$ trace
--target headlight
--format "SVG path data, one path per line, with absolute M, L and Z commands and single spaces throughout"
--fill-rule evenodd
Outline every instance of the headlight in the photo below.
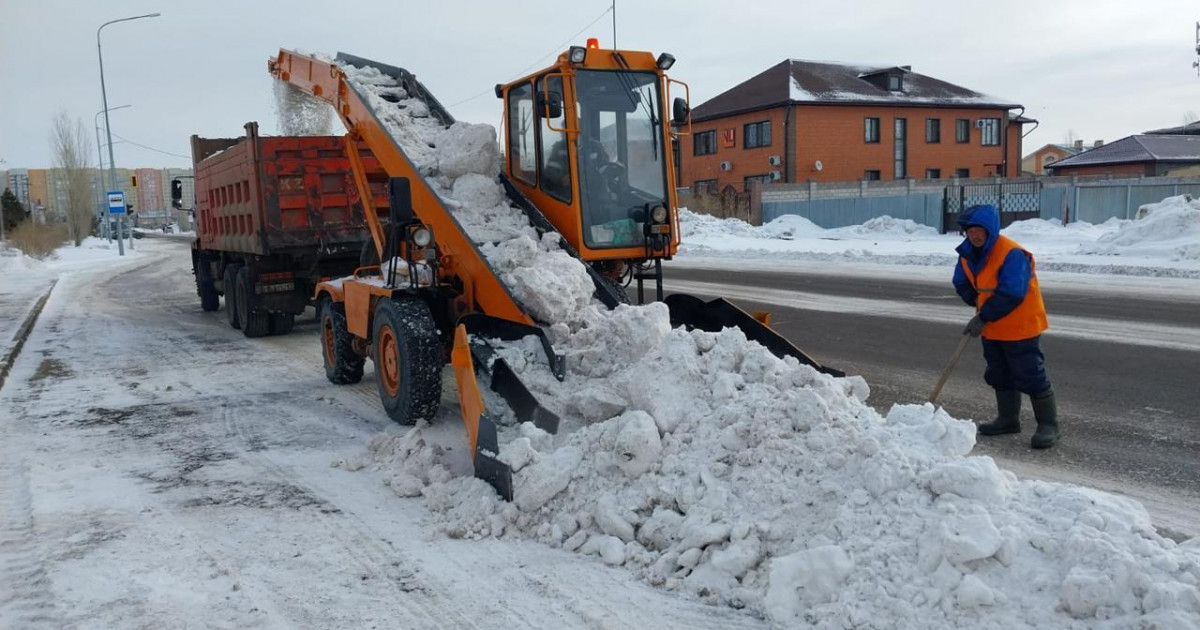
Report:
M 666 223 L 668 212 L 665 206 L 658 205 L 651 208 L 651 220 L 655 223 Z
M 429 246 L 432 241 L 432 233 L 428 228 L 420 227 L 412 231 L 412 240 L 415 245 L 421 248 L 425 248 Z
M 582 64 L 585 60 L 587 52 L 587 48 L 576 46 L 569 47 L 569 59 L 572 64 Z

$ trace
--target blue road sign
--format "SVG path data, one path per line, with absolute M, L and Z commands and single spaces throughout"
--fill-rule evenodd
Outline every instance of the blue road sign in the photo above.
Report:
M 109 191 L 107 194 L 109 213 L 111 215 L 122 215 L 126 213 L 126 206 L 123 191 Z

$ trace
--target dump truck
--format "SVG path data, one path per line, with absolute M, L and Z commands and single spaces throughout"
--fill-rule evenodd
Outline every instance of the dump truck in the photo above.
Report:
M 354 181 L 344 140 L 339 137 L 261 137 L 254 122 L 246 124 L 244 137 L 213 139 L 191 136 L 196 195 L 195 222 L 197 235 L 192 248 L 193 272 L 202 310 L 217 311 L 223 295 L 228 322 L 249 337 L 288 333 L 297 317 L 312 303 L 316 285 L 322 280 L 352 274 L 371 236 L 366 226 L 361 190 Z M 363 147 L 361 159 L 370 179 L 376 180 L 371 193 L 384 200 L 386 176 L 367 148 Z
M 566 367 L 544 331 L 554 321 L 539 321 L 520 303 L 426 177 L 436 174 L 406 153 L 424 148 L 392 135 L 388 125 L 415 111 L 449 129 L 456 121 L 408 70 L 342 53 L 331 61 L 283 49 L 268 61 L 268 71 L 279 80 L 332 106 L 348 130 L 344 142 L 356 183 L 366 189 L 370 176 L 364 146 L 386 174 L 386 199 L 380 204 L 373 195 L 362 200 L 377 263 L 361 266 L 348 276 L 316 284 L 323 361 L 327 378 L 336 385 L 361 381 L 366 360 L 373 360 L 378 393 L 388 416 L 402 425 L 435 418 L 447 359 L 452 367 L 475 475 L 490 483 L 503 498 L 512 500 L 512 470 L 498 458 L 498 410 L 486 408 L 479 383 L 487 383 L 520 422 L 529 422 L 553 434 L 561 419 L 540 404 L 496 350 L 506 342 L 535 337 L 550 372 L 562 382 Z M 690 125 L 686 85 L 665 76 L 675 59 L 667 53 L 602 49 L 591 41 L 563 52 L 552 66 L 494 89 L 505 105 L 504 161 L 495 177 L 503 184 L 510 206 L 519 209 L 544 242 L 549 238 L 583 264 L 594 285 L 593 297 L 611 309 L 630 301 L 626 285 L 635 289 L 637 303 L 645 302 L 651 280 L 652 298 L 667 303 L 673 325 L 715 331 L 735 326 L 779 356 L 790 356 L 827 373 L 838 375 L 769 328 L 765 314 L 756 317 L 721 299 L 706 301 L 686 295 L 663 296 L 663 263 L 677 253 L 680 232 L 671 145 Z M 371 86 L 351 79 L 370 70 Z M 685 94 L 670 101 L 671 87 Z

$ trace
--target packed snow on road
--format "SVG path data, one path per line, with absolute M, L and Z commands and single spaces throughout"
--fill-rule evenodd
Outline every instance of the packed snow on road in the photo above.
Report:
M 565 425 L 557 436 L 510 422 L 502 428 L 500 457 L 515 470 L 515 500 L 507 504 L 471 472 L 451 377 L 436 420 L 410 429 L 387 424 L 370 383 L 338 388 L 325 382 L 313 328 L 285 337 L 247 341 L 195 303 L 184 247 L 161 240 L 139 247 L 145 259 L 58 273 L 59 283 L 0 397 L 0 584 L 0 621 L 10 627 L 625 627 L 1196 628 L 1200 623 L 1200 538 L 1180 543 L 1159 535 L 1141 504 L 1080 486 L 1022 480 L 973 452 L 975 426 L 930 405 L 898 405 L 882 415 L 866 404 L 871 388 L 861 377 L 833 378 L 791 359 L 780 359 L 733 328 L 716 334 L 673 327 L 662 304 L 606 310 L 593 299 L 584 266 L 525 224 L 494 181 L 495 131 L 484 125 L 439 126 L 384 77 L 348 69 L 355 84 L 389 104 L 383 120 L 527 310 L 546 321 L 556 350 L 566 356 L 566 380 L 558 382 L 533 338 L 497 350 Z M 883 220 L 838 231 L 818 229 L 795 217 L 755 229 L 686 214 L 684 224 L 695 251 L 722 252 L 713 242 L 753 242 L 752 249 L 854 257 L 864 250 L 895 256 L 933 256 L 951 249 L 946 239 L 913 225 Z M 1148 260 L 1157 249 L 1139 245 L 1190 223 L 1194 206 L 1169 200 L 1133 223 L 1060 229 L 1040 244 L 1060 243 L 1064 263 L 1126 251 Z M 1183 244 L 1170 254 L 1181 269 L 1200 268 L 1195 249 Z M 1049 228 L 1017 226 L 1031 237 Z M 8 261 L 16 276 L 36 273 Z M 1162 220 L 1174 228 L 1140 229 Z

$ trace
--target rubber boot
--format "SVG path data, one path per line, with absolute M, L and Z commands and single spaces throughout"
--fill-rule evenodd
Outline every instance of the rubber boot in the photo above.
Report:
M 1057 412 L 1055 395 L 1052 389 L 1048 389 L 1039 394 L 1031 396 L 1031 400 L 1037 425 L 1037 429 L 1031 441 L 1031 448 L 1036 449 L 1044 449 L 1052 446 L 1059 440 L 1059 429 L 1057 419 Z
M 979 425 L 977 433 L 987 436 L 1014 433 L 1020 433 L 1020 426 L 1019 419 L 1021 403 L 1021 393 L 1016 390 L 995 390 L 998 410 L 998 415 L 993 421 Z

